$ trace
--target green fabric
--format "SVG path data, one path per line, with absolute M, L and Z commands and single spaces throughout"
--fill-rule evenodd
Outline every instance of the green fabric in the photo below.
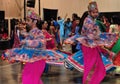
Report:
M 112 51 L 117 54 L 120 50 L 120 37 L 114 46 L 113 45 Z
M 104 24 L 99 20 L 96 20 L 96 23 L 99 27 L 101 32 L 106 32 L 106 28 Z

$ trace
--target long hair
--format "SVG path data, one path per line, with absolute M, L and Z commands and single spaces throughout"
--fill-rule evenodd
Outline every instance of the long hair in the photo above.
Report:
M 85 19 L 88 15 L 88 11 L 85 11 L 82 16 L 80 20 L 80 26 L 79 33 L 81 34 L 82 27 Z
M 45 23 L 43 22 L 45 21 L 41 20 L 36 23 L 36 24 L 39 29 L 42 30 L 42 25 Z

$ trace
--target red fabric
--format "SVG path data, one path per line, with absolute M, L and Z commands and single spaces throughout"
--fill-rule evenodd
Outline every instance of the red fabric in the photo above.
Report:
M 114 65 L 120 66 L 120 51 L 115 57 L 113 61 Z
M 32 63 L 26 63 L 23 70 L 22 75 L 22 84 L 43 84 L 42 80 L 40 80 L 40 78 L 44 70 L 45 66 L 45 61 L 43 60 L 39 60 L 41 61 L 37 61 Z
M 53 37 L 52 38 L 52 34 L 51 36 L 47 31 L 48 30 L 45 31 L 44 29 L 43 33 L 46 39 L 48 39 L 53 38 L 49 41 L 47 41 L 46 46 L 47 49 L 53 49 L 57 46 L 55 46 L 55 41 Z
M 106 71 L 104 65 L 100 56 L 99 49 L 99 47 L 92 48 L 84 46 L 82 46 L 82 48 L 84 59 L 84 73 L 83 80 L 83 84 L 86 84 L 86 81 L 88 76 L 90 72 L 93 68 L 94 66 L 94 71 L 91 77 L 90 78 L 89 83 L 87 84 L 100 84 L 101 80 L 102 81 L 106 74 Z

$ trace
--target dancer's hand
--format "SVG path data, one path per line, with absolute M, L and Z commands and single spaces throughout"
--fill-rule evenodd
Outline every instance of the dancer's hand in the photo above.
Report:
M 27 41 L 23 40 L 21 41 L 21 45 L 25 44 L 26 42 Z

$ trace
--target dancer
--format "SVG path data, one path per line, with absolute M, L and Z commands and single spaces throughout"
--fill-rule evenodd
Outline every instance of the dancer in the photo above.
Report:
M 16 61 L 17 59 L 17 61 L 26 62 L 26 63 L 23 69 L 22 74 L 22 84 L 42 84 L 42 80 L 41 82 L 40 78 L 43 72 L 45 67 L 45 63 L 47 62 L 54 63 L 52 64 L 57 63 L 58 63 L 58 64 L 62 62 L 60 61 L 64 59 L 64 56 L 61 56 L 63 55 L 51 50 L 47 50 L 46 47 L 46 40 L 41 30 L 39 30 L 36 24 L 37 24 L 38 20 L 40 20 L 40 18 L 34 11 L 28 10 L 27 17 L 27 22 L 26 20 L 27 25 L 30 30 L 29 33 L 25 32 L 21 33 L 25 36 L 25 39 L 20 42 L 21 43 L 21 47 L 19 48 L 14 48 L 6 50 L 2 56 L 3 59 L 7 59 L 10 62 Z
M 67 58 L 66 61 L 67 62 L 71 64 L 72 66 L 80 71 L 84 72 L 83 79 L 83 83 L 81 84 L 100 84 L 100 83 L 104 78 L 106 74 L 106 70 L 108 70 L 112 69 L 113 65 L 111 61 L 109 61 L 107 57 L 103 56 L 106 54 L 107 54 L 105 50 L 100 47 L 108 46 L 106 47 L 108 47 L 112 45 L 116 40 L 116 34 L 102 33 L 101 33 L 97 24 L 96 23 L 96 19 L 98 15 L 98 11 L 97 4 L 94 0 L 93 2 L 90 2 L 88 6 L 89 15 L 85 18 L 81 33 L 81 35 L 77 35 L 70 38 L 65 41 L 65 43 L 69 43 L 71 44 L 75 42 L 73 41 L 78 41 L 81 45 L 80 51 L 79 51 L 72 56 Z M 106 61 L 101 61 L 103 60 L 108 60 Z M 104 64 L 102 63 L 105 62 Z M 102 56 L 102 60 L 101 58 Z

